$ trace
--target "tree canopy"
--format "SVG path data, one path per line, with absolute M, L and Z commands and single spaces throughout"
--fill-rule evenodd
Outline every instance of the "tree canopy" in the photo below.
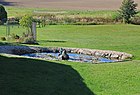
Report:
M 22 17 L 19 22 L 21 26 L 25 27 L 28 31 L 29 32 L 31 32 L 32 27 L 33 17 L 29 15 L 26 15 Z
M 125 23 L 129 23 L 131 17 L 133 17 L 136 13 L 137 15 L 137 10 L 136 6 L 137 8 L 137 3 L 134 2 L 134 0 L 123 0 L 122 4 L 119 11 L 121 17 L 123 18 L 123 22 Z

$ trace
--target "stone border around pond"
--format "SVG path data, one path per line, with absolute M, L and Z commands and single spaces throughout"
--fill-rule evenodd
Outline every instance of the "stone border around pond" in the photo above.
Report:
M 64 49 L 69 53 L 75 53 L 82 54 L 91 55 L 97 57 L 101 57 L 110 59 L 114 60 L 123 61 L 128 59 L 132 59 L 134 57 L 132 56 L 134 55 L 123 52 L 121 52 L 106 50 L 98 50 L 92 49 L 76 48 L 67 48 L 63 47 L 63 49 Z M 46 52 L 50 53 L 51 52 L 58 53 L 60 48 L 61 47 L 44 47 L 46 48 L 42 47 L 26 46 L 0 46 L 0 53 L 13 54 L 19 55 L 24 54 L 35 53 Z

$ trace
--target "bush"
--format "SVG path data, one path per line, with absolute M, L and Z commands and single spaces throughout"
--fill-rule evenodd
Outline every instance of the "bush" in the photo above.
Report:
M 28 44 L 34 44 L 35 42 L 33 37 L 31 36 L 25 38 L 24 39 L 23 43 Z
M 63 20 L 64 24 L 68 24 L 75 23 L 76 22 L 74 18 L 66 17 L 64 17 Z
M 6 41 L 6 38 L 5 37 L 1 37 L 1 38 L 2 41 Z
M 130 20 L 132 24 L 140 25 L 140 17 L 138 16 L 136 17 L 131 18 L 131 20 Z
M 18 35 L 13 33 L 13 34 L 10 35 L 12 39 L 19 39 L 21 37 L 19 36 Z
M 7 21 L 7 13 L 5 9 L 1 4 L 0 6 L 0 20 L 3 24 L 4 23 Z
M 23 38 L 28 37 L 28 34 L 24 32 L 23 32 L 22 36 Z

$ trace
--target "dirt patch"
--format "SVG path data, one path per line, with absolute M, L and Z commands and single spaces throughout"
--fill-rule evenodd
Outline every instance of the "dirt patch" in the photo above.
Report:
M 116 10 L 120 7 L 122 0 L 37 0 L 39 1 L 31 0 L 1 0 L 6 3 L 7 2 L 15 3 L 16 6 L 29 7 L 42 8 L 46 8 L 61 9 L 67 9 L 82 10 L 80 9 L 85 10 Z M 140 0 L 135 0 L 138 5 L 139 5 L 138 9 L 140 9 Z

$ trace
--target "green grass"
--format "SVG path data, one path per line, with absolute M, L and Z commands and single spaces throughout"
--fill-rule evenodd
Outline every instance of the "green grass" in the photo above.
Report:
M 62 61 L 58 61 L 52 62 L 40 60 L 31 59 L 19 58 L 9 58 L 0 56 L 0 75 L 1 73 L 0 82 L 0 94 L 3 95 L 56 95 L 139 95 L 140 93 L 139 86 L 140 88 L 140 78 L 139 80 L 140 72 L 140 67 L 139 65 L 140 61 L 136 61 L 121 63 L 117 63 L 95 64 L 84 64 L 72 62 Z
M 65 15 L 69 16 L 70 15 L 85 16 L 89 16 L 93 17 L 91 16 L 95 17 L 97 16 L 100 17 L 104 17 L 102 16 L 106 17 L 109 16 L 109 17 L 113 15 L 111 14 L 115 14 L 115 11 L 108 11 L 110 10 L 106 11 L 108 10 L 104 11 L 84 11 L 70 10 L 61 10 L 53 9 L 41 8 L 37 9 L 39 8 L 31 8 L 17 7 L 6 7 L 7 13 L 8 11 L 8 15 L 9 17 L 12 16 L 21 16 L 27 14 L 31 14 L 35 12 L 33 11 L 37 11 L 52 12 L 64 11 L 66 12 L 58 15 Z
M 63 11 L 66 13 L 54 14 L 58 17 L 64 16 L 73 17 L 96 17 L 111 18 L 115 18 L 118 13 L 117 11 L 107 10 L 100 10 L 96 11 L 98 10 L 89 11 L 71 10 L 61 10 L 53 9 L 39 8 L 40 9 L 36 8 L 30 8 L 16 7 L 6 7 L 6 9 L 8 13 L 8 17 L 14 17 L 12 16 L 19 17 L 20 17 L 26 14 L 34 14 L 34 11 L 38 11 L 51 12 L 59 12 Z
M 96 93 L 98 95 L 135 95 L 140 94 L 139 89 L 140 85 L 139 81 L 140 81 L 138 76 L 140 75 L 140 70 L 139 66 L 140 61 L 135 61 L 131 62 L 122 63 L 106 64 L 101 64 L 97 65 L 85 64 L 87 65 L 80 64 L 76 66 L 73 63 L 74 68 L 76 68 L 82 77 L 84 77 L 85 80 L 84 81 L 92 91 Z
M 140 37 L 140 27 L 136 25 L 103 25 L 87 26 L 83 26 L 65 25 L 57 25 L 51 26 L 52 25 L 41 28 L 37 28 L 38 34 L 37 38 L 40 45 L 43 46 L 49 46 L 68 47 L 87 48 L 95 49 L 112 50 L 120 51 L 124 52 L 131 53 L 135 56 L 135 59 L 140 59 L 140 43 L 139 45 Z M 21 27 L 19 28 L 16 26 L 12 27 L 14 28 L 11 27 L 11 34 L 13 33 L 17 34 L 21 36 L 25 29 Z M 5 31 L 6 31 L 4 26 L 0 26 L 0 36 L 5 36 Z
M 14 17 L 12 16 L 18 17 L 22 16 L 26 14 L 33 14 L 31 13 L 35 10 L 33 8 L 29 8 L 15 7 L 6 7 L 6 10 L 8 14 L 8 17 Z
M 38 41 L 40 45 L 38 46 L 50 46 L 67 47 L 88 48 L 95 49 L 112 50 L 121 51 L 133 54 L 135 57 L 133 61 L 128 61 L 120 63 L 93 64 L 81 63 L 62 61 L 47 61 L 31 59 L 19 58 L 11 58 L 0 56 L 0 76 L 1 74 L 0 81 L 0 95 L 8 95 L 8 93 L 12 93 L 9 95 L 95 95 L 93 94 L 100 95 L 139 95 L 140 93 L 140 43 L 139 45 L 140 37 L 140 27 L 136 25 L 104 25 L 86 26 L 76 25 L 78 26 L 70 25 L 52 25 L 42 28 L 37 28 L 37 35 Z M 14 26 L 14 33 L 21 35 L 23 30 L 24 31 L 26 30 L 21 27 L 19 28 Z M 5 36 L 5 27 L 0 25 L 0 36 Z M 3 45 L 2 42 L 0 45 Z
M 0 75 L 1 73 L 0 82 L 0 95 L 93 95 L 92 93 L 83 81 L 82 77 L 79 74 L 76 70 L 71 67 L 71 66 L 54 62 L 50 62 L 41 60 L 25 59 L 21 58 L 7 58 L 0 56 Z M 15 62 L 16 59 L 16 64 Z
M 60 46 L 67 47 L 71 47 L 88 48 L 95 49 L 112 50 L 121 51 L 131 53 L 135 56 L 136 59 L 140 59 L 140 52 L 139 47 L 140 49 L 140 44 L 138 44 L 140 39 L 140 28 L 139 26 L 131 25 L 110 25 L 84 26 L 73 26 L 70 25 L 66 26 L 48 26 L 44 28 L 38 28 L 38 40 L 40 45 L 45 46 L 55 46 L 62 47 Z M 59 42 L 54 42 L 57 41 Z
M 140 37 L 140 27 L 136 25 L 97 25 L 93 26 L 71 25 L 52 25 L 42 28 L 37 28 L 37 38 L 40 45 L 39 46 L 71 47 L 82 48 L 100 49 L 107 50 L 113 50 L 125 52 L 130 53 L 134 55 L 134 61 L 129 61 L 118 63 L 94 64 L 80 63 L 64 61 L 50 61 L 31 59 L 23 58 L 5 57 L 0 55 L 0 95 L 140 95 L 140 43 L 139 45 Z M 117 11 L 112 11 L 108 10 L 104 11 L 85 11 L 48 9 L 42 8 L 43 9 L 33 8 L 11 7 L 6 7 L 9 17 L 14 16 L 18 17 L 27 14 L 32 14 L 34 10 L 53 11 L 67 11 L 63 14 L 57 14 L 57 16 L 68 16 L 89 17 L 96 17 L 113 18 L 117 15 Z M 10 31 L 11 29 L 11 34 L 14 33 L 20 35 L 27 30 L 23 29 L 25 28 L 15 26 L 11 26 Z M 0 26 L 0 37 L 5 36 L 6 28 L 5 26 Z M 9 44 L 0 42 L 0 45 L 17 45 L 12 43 Z
M 10 25 L 10 34 L 14 34 L 13 33 L 21 36 L 23 33 L 24 32 L 26 32 L 26 29 L 21 26 L 15 25 Z M 0 37 L 5 36 L 6 36 L 6 26 L 0 26 L 0 32 L 1 30 Z
M 41 8 L 37 9 L 39 8 L 33 8 L 17 7 L 11 7 L 7 6 L 6 9 L 6 10 L 8 13 L 8 17 L 21 17 L 26 14 L 34 14 L 34 11 L 39 11 L 43 12 L 41 11 L 48 12 L 62 12 L 62 11 L 66 13 L 54 14 L 58 17 L 66 16 L 69 17 L 98 17 L 105 18 L 109 18 L 113 19 L 117 17 L 118 13 L 118 11 L 116 10 L 96 10 L 90 11 L 86 10 L 88 11 L 84 10 L 86 11 L 82 10 L 83 11 L 77 10 L 59 10 L 55 9 Z M 140 16 L 140 12 L 138 12 L 137 16 Z

